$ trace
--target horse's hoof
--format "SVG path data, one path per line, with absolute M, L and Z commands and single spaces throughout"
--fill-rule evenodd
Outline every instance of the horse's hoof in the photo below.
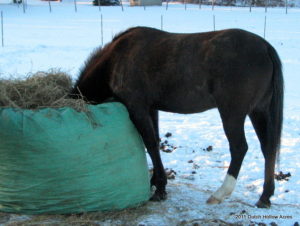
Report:
M 259 208 L 270 208 L 271 204 L 270 202 L 264 202 L 260 200 L 256 203 L 256 206 Z
M 211 197 L 205 202 L 208 204 L 220 204 L 222 201 L 218 199 L 213 196 L 209 196 Z
M 150 197 L 150 201 L 154 201 L 159 202 L 159 201 L 166 200 L 167 198 L 167 193 L 165 192 L 155 192 L 151 198 Z

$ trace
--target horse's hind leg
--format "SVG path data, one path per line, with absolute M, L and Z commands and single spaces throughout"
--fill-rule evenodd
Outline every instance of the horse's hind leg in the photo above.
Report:
M 153 172 L 153 176 L 151 180 L 152 185 L 156 185 L 156 190 L 154 195 L 149 199 L 153 201 L 158 201 L 166 199 L 166 193 L 165 188 L 167 183 L 167 179 L 161 159 L 159 151 L 159 140 L 157 137 L 158 135 L 156 131 L 156 125 L 154 125 L 153 120 L 150 111 L 146 108 L 135 105 L 134 107 L 127 106 L 128 112 L 129 110 L 130 117 L 142 137 L 143 140 L 152 161 L 154 169 Z
M 246 114 L 242 113 L 239 113 L 233 109 L 228 110 L 228 108 L 225 110 L 219 109 L 222 120 L 225 133 L 229 142 L 231 156 L 231 160 L 229 168 L 227 174 L 223 183 L 221 187 L 215 192 L 211 196 L 207 201 L 208 204 L 215 204 L 220 203 L 228 196 L 232 193 L 235 187 L 236 181 L 245 155 L 247 151 L 248 147 L 245 136 L 244 129 L 244 125 Z
M 265 179 L 263 188 L 263 192 L 259 200 L 256 204 L 257 207 L 263 208 L 267 208 L 271 206 L 270 198 L 274 193 L 275 188 L 274 181 L 274 176 L 276 156 L 276 149 L 272 148 L 269 142 L 268 142 L 270 134 L 270 129 L 271 122 L 268 114 L 262 111 L 254 111 L 249 115 L 255 130 L 260 142 L 262 151 L 265 159 L 265 171 L 264 175 Z

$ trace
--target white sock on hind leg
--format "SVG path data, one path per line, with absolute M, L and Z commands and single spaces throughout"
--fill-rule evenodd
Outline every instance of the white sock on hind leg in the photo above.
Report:
M 211 204 L 215 204 L 220 203 L 233 192 L 234 189 L 236 184 L 236 179 L 232 176 L 228 174 L 227 174 L 224 181 L 222 185 L 217 191 L 213 193 L 209 199 L 208 198 L 207 203 Z

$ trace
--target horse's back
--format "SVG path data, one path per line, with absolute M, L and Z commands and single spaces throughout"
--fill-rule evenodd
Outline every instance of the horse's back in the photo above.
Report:
M 143 68 L 144 71 L 155 72 L 163 72 L 166 74 L 172 71 L 172 75 L 177 72 L 186 76 L 187 73 L 193 73 L 201 70 L 215 76 L 226 73 L 239 73 L 253 70 L 256 65 L 262 71 L 269 68 L 270 64 L 267 48 L 266 41 L 260 37 L 252 33 L 239 29 L 231 29 L 209 32 L 185 34 L 186 33 L 171 33 L 152 28 L 144 27 L 136 27 L 128 30 L 116 37 L 112 43 L 116 45 L 114 49 L 116 55 L 123 60 L 133 63 Z M 153 76 L 158 73 L 150 73 Z
M 145 99 L 162 110 L 184 113 L 200 112 L 217 106 L 218 102 L 222 102 L 230 100 L 244 103 L 259 99 L 264 96 L 272 76 L 272 63 L 269 57 L 266 42 L 261 37 L 246 31 L 238 29 L 232 29 L 201 33 L 184 34 L 166 32 L 152 28 L 142 27 L 136 27 L 128 30 L 116 37 L 112 43 L 113 66 L 111 78 L 111 87 L 117 95 L 133 97 L 131 93 L 133 89 L 138 93 L 145 92 Z M 252 105 L 256 103 L 246 103 Z

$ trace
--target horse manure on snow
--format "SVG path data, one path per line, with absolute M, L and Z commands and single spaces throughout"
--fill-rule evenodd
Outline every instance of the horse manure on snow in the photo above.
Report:
M 281 170 L 277 175 L 275 172 L 275 178 L 277 181 L 281 181 L 286 180 L 284 181 L 289 181 L 289 177 L 291 177 L 291 176 L 290 172 L 286 173 L 283 173 Z
M 177 175 L 176 171 L 175 171 L 172 169 L 166 168 L 165 170 L 167 178 L 172 180 L 176 178 L 174 177 Z
M 165 138 L 167 138 L 163 141 L 161 137 L 160 140 L 160 150 L 167 153 L 172 153 L 175 149 L 176 151 L 177 147 L 170 144 L 169 145 L 169 141 L 167 139 L 172 136 L 172 133 L 168 132 L 165 134 Z
M 9 79 L 0 79 L 0 107 L 14 108 L 27 109 L 54 108 L 69 107 L 73 108 L 78 111 L 87 111 L 86 103 L 82 98 L 74 99 L 67 97 L 72 87 L 72 80 L 70 76 L 62 72 L 57 72 L 52 71 L 48 72 L 37 72 L 37 73 L 28 75 L 25 79 L 17 79 L 13 78 Z

